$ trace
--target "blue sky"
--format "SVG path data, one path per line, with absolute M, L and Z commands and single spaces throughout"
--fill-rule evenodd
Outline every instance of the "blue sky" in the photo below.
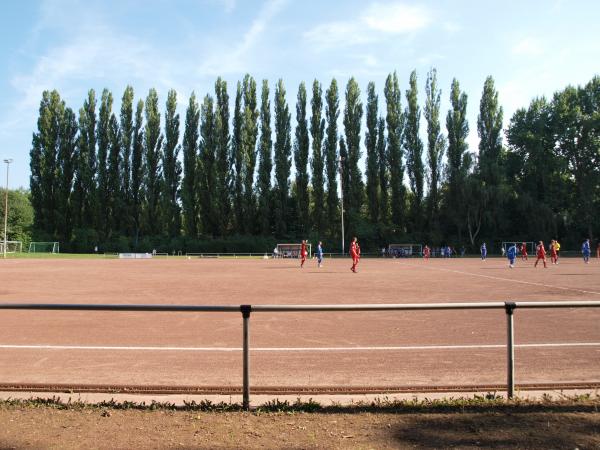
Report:
M 357 79 L 364 95 L 368 81 L 374 81 L 381 97 L 386 74 L 396 69 L 404 92 L 411 70 L 418 70 L 420 101 L 423 105 L 425 76 L 431 67 L 437 68 L 442 94 L 443 118 L 447 109 L 450 83 L 455 76 L 469 96 L 470 149 L 477 150 L 476 118 L 483 83 L 487 75 L 493 75 L 505 113 L 505 126 L 515 109 L 527 105 L 534 96 L 551 95 L 568 84 L 582 84 L 600 72 L 599 1 L 478 1 L 472 0 L 404 1 L 285 1 L 198 0 L 100 1 L 51 0 L 4 3 L 1 16 L 0 65 L 0 159 L 12 157 L 10 187 L 29 186 L 29 152 L 42 90 L 57 88 L 69 106 L 78 111 L 90 87 L 100 93 L 104 86 L 113 92 L 117 109 L 126 84 L 133 85 L 137 97 L 146 97 L 149 88 L 156 87 L 163 105 L 169 88 L 177 89 L 182 115 L 192 90 L 201 97 L 212 90 L 217 75 L 227 80 L 232 95 L 236 81 L 248 72 L 258 80 L 268 78 L 273 86 L 279 77 L 286 83 L 289 103 L 294 103 L 299 83 L 304 80 L 309 86 L 316 77 L 326 87 L 334 76 L 343 87 L 351 75 Z

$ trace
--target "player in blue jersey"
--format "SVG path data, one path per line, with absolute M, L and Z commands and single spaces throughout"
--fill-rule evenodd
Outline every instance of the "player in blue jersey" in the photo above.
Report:
M 318 267 L 320 268 L 322 267 L 323 253 L 322 243 L 320 240 L 317 247 L 317 252 L 316 256 L 317 256 Z
M 481 246 L 480 250 L 481 252 L 481 259 L 485 261 L 487 257 L 487 249 L 485 241 Z
M 509 261 L 509 267 L 512 269 L 514 266 L 517 254 L 517 251 L 516 244 L 513 243 L 508 249 L 506 254 Z
M 588 239 L 586 239 L 582 246 L 582 252 L 584 261 L 587 265 L 589 262 L 589 260 L 591 251 L 590 244 L 590 240 Z

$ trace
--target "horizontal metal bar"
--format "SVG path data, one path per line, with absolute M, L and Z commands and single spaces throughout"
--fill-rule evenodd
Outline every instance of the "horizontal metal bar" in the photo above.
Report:
M 506 302 L 474 302 L 472 303 L 422 303 L 390 304 L 325 304 L 303 305 L 251 305 L 251 312 L 286 312 L 367 311 L 445 310 L 499 309 L 505 309 Z M 77 311 L 97 311 L 138 312 L 142 311 L 161 312 L 241 312 L 241 305 L 167 305 L 163 304 L 155 305 L 115 304 L 63 304 L 41 303 L 0 303 L 0 310 L 54 310 Z M 558 301 L 554 302 L 515 302 L 515 308 L 522 309 L 559 308 L 600 307 L 600 301 Z
M 0 303 L 0 310 L 54 310 L 77 311 L 101 311 L 138 312 L 142 311 L 167 312 L 241 312 L 239 305 L 148 305 L 120 304 L 75 304 L 15 303 L 10 303 L 6 304 Z

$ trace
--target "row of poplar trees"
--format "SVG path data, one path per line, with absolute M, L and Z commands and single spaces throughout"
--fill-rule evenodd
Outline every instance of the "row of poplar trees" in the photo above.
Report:
M 233 236 L 270 236 L 276 239 L 338 238 L 340 227 L 340 197 L 342 193 L 347 233 L 364 235 L 373 248 L 391 241 L 406 240 L 476 244 L 478 239 L 509 237 L 531 240 L 540 233 L 564 234 L 576 216 L 583 220 L 582 229 L 592 235 L 592 216 L 598 205 L 598 147 L 597 134 L 582 142 L 583 129 L 572 129 L 599 112 L 597 94 L 598 78 L 582 88 L 567 88 L 550 102 L 537 98 L 527 110 L 517 110 L 507 130 L 509 149 L 502 146 L 503 114 L 492 77 L 485 79 L 476 128 L 480 141 L 478 155 L 468 150 L 467 96 L 455 79 L 450 86 L 450 109 L 446 115 L 446 134 L 442 130 L 440 105 L 441 93 L 435 68 L 426 75 L 424 108 L 419 105 L 417 75 L 413 70 L 403 97 L 396 72 L 387 76 L 381 103 L 374 83 L 368 83 L 364 111 L 359 84 L 351 77 L 346 86 L 342 106 L 337 82 L 334 78 L 324 92 L 320 81 L 314 80 L 309 105 L 306 84 L 301 83 L 297 92 L 294 126 L 284 82 L 279 79 L 271 97 L 269 82 L 263 80 L 259 95 L 256 81 L 247 74 L 237 86 L 231 115 L 227 82 L 218 78 L 213 93 L 200 100 L 192 93 L 188 101 L 182 135 L 175 91 L 169 90 L 162 120 L 158 95 L 152 88 L 145 99 L 134 103 L 134 88 L 126 87 L 119 112 L 113 110 L 113 95 L 105 89 L 99 100 L 91 89 L 77 117 L 55 91 L 43 93 L 31 154 L 31 200 L 34 210 L 34 228 L 39 235 L 66 243 L 85 239 L 99 243 L 118 241 L 121 247 L 137 248 L 140 236 L 153 237 L 158 242 L 181 237 L 189 240 Z M 597 165 L 587 166 L 581 156 L 582 145 Z M 421 115 L 426 121 L 427 136 L 424 143 L 420 133 Z M 363 150 L 367 153 L 364 178 L 359 165 Z M 337 191 L 340 175 L 344 192 Z M 516 216 L 527 220 L 515 226 Z M 587 104 L 587 115 L 580 111 Z

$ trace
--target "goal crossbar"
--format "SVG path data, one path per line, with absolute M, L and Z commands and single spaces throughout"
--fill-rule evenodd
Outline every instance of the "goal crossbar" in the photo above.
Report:
M 299 258 L 302 245 L 301 243 L 285 243 L 283 244 L 277 244 L 276 249 L 275 247 L 274 257 L 287 258 Z M 306 244 L 307 253 L 307 257 L 310 259 L 312 256 L 312 247 L 310 243 Z
M 29 253 L 60 253 L 59 242 L 41 242 L 36 241 L 30 242 L 29 249 Z

